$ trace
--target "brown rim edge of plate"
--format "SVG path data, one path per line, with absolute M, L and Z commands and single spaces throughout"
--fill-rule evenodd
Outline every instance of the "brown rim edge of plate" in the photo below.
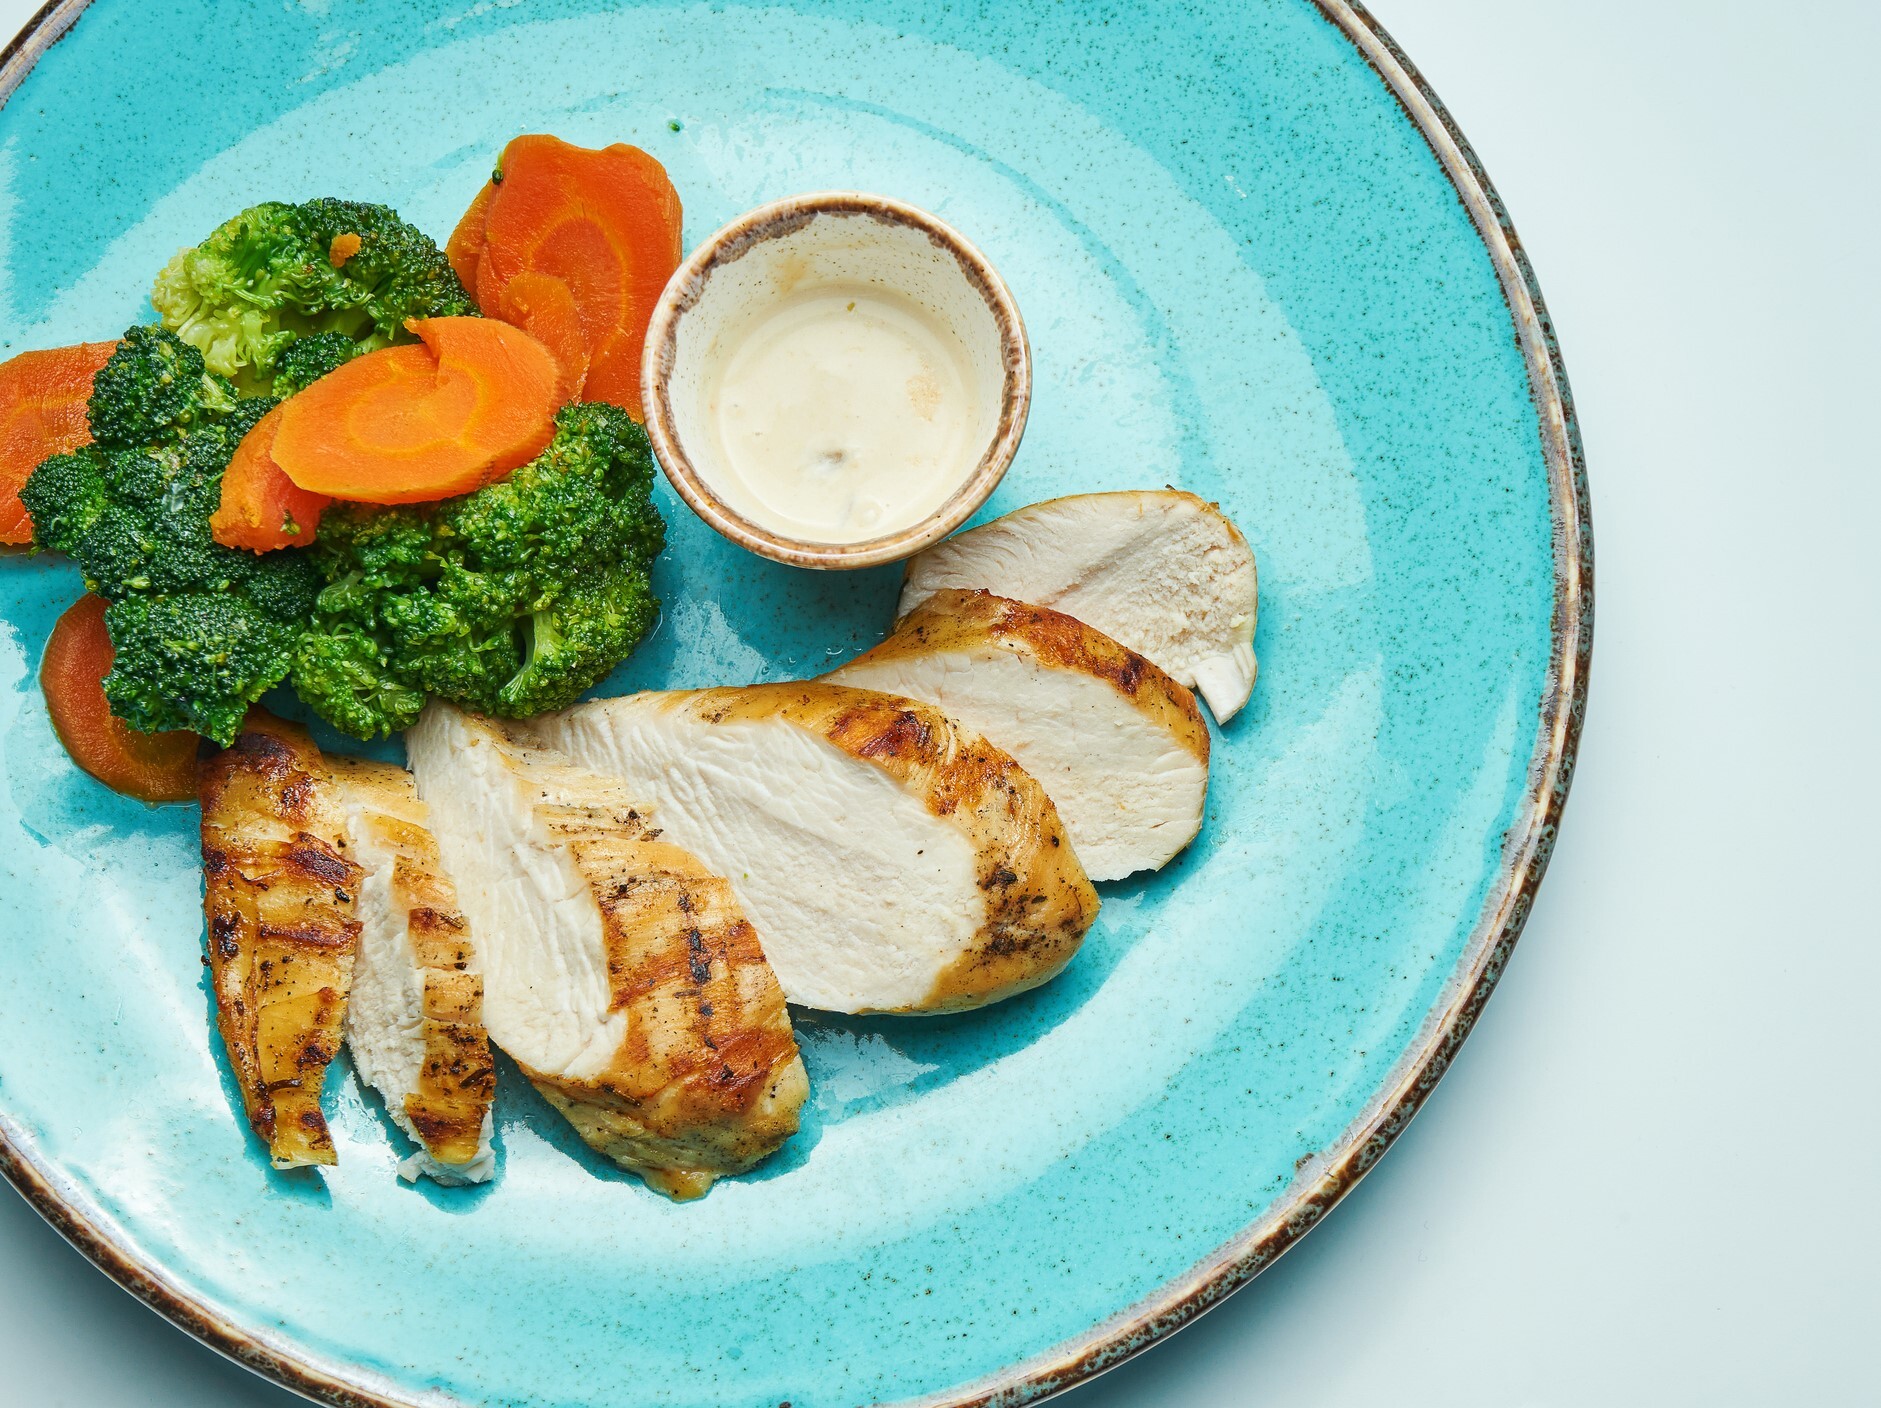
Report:
M 909 1402 L 905 1408 L 1002 1408 L 1037 1401 L 1095 1377 L 1181 1329 L 1258 1275 L 1309 1232 L 1377 1163 L 1445 1074 L 1493 990 L 1524 926 L 1553 849 L 1574 768 L 1587 697 L 1593 630 L 1593 542 L 1585 459 L 1565 365 L 1533 269 L 1500 197 L 1455 121 L 1413 63 L 1359 0 L 1312 0 L 1379 76 L 1435 154 L 1491 257 L 1527 368 L 1549 480 L 1554 562 L 1554 610 L 1539 743 L 1530 763 L 1524 806 L 1505 836 L 1500 873 L 1442 998 L 1378 1095 L 1328 1151 L 1309 1159 L 1271 1212 L 1151 1296 L 1078 1337 L 990 1376 Z M 0 1171 L 62 1236 L 132 1294 L 207 1345 L 267 1379 L 336 1408 L 440 1408 L 452 1399 L 401 1397 L 390 1384 L 367 1385 L 240 1327 L 138 1258 L 87 1218 L 55 1173 L 33 1157 L 0 1118 Z M 0 54 L 0 107 L 51 45 L 66 33 L 91 0 L 49 0 Z

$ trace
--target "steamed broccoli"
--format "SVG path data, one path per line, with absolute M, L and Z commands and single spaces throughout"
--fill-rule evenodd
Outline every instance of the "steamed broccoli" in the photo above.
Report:
M 404 728 L 416 720 L 426 701 L 425 693 L 398 679 L 385 667 L 383 643 L 350 623 L 340 620 L 301 638 L 294 665 L 293 684 L 303 700 L 341 731 L 364 740 Z
M 411 339 L 403 324 L 409 318 L 476 314 L 477 310 L 436 243 L 384 206 L 328 198 L 295 205 L 269 201 L 229 219 L 197 247 L 179 252 L 159 275 L 150 297 L 165 326 L 202 352 L 211 370 L 230 379 L 242 394 L 285 395 L 312 380 L 305 366 L 281 361 L 299 339 L 333 333 L 322 345 L 323 372 L 349 356 Z
M 286 675 L 320 585 L 318 573 L 300 549 L 254 555 L 214 543 L 208 522 L 219 501 L 222 472 L 239 441 L 274 402 L 264 398 L 238 401 L 227 381 L 205 371 L 202 354 L 161 328 L 132 328 L 95 380 L 89 410 L 95 443 L 42 463 L 20 493 L 34 520 L 36 546 L 68 553 L 78 562 L 89 588 L 112 603 L 105 618 L 116 656 L 103 688 L 115 714 L 143 732 L 187 728 L 226 744 L 234 738 L 249 704 Z
M 235 739 L 250 705 L 288 673 L 306 614 L 284 620 L 240 589 L 205 589 L 164 596 L 137 594 L 112 603 L 104 617 L 115 651 L 114 666 L 103 683 L 113 713 L 142 731 L 188 728 L 225 746 Z M 302 601 L 310 603 L 316 583 L 309 573 Z
M 294 339 L 275 361 L 274 394 L 283 398 L 302 390 L 349 360 L 358 351 L 358 345 L 345 335 L 337 332 L 322 332 Z
M 127 330 L 118 350 L 96 374 L 87 417 L 94 442 L 110 448 L 135 448 L 171 440 L 196 423 L 224 416 L 234 409 L 237 396 L 228 380 L 205 371 L 204 357 L 157 326 L 138 326 Z
M 650 586 L 650 565 L 664 543 L 664 524 L 649 498 L 654 464 L 645 432 L 626 413 L 603 403 L 567 406 L 557 418 L 557 434 L 541 455 L 501 483 L 443 503 L 383 510 L 341 503 L 327 510 L 311 554 L 328 581 L 295 661 L 292 683 L 303 699 L 333 725 L 360 738 L 404 728 L 414 721 L 428 692 L 487 713 L 517 718 L 568 705 L 628 655 L 654 624 L 659 606 Z

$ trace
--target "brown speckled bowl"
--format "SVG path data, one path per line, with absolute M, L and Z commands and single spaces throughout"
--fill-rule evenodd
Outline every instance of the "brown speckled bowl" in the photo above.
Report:
M 749 211 L 708 238 L 678 269 L 653 312 L 641 370 L 649 436 L 671 484 L 694 511 L 722 535 L 760 555 L 797 566 L 830 570 L 870 567 L 907 558 L 959 527 L 988 498 L 1010 465 L 1026 424 L 1031 388 L 1030 352 L 1023 321 L 1008 289 L 986 257 L 963 236 L 931 214 L 889 197 L 851 192 L 826 192 L 790 197 Z M 959 485 L 934 512 L 911 524 L 860 542 L 819 542 L 786 534 L 733 507 L 700 407 L 702 366 L 716 340 L 767 303 L 804 287 L 833 282 L 875 284 L 893 290 L 933 313 L 964 350 L 983 408 L 977 459 L 962 459 Z

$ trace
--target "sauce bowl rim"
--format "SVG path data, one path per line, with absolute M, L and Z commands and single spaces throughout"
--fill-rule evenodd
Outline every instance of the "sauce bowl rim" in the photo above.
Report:
M 642 360 L 641 386 L 647 434 L 666 477 L 689 507 L 720 534 L 759 555 L 795 566 L 820 569 L 858 569 L 904 560 L 948 535 L 975 513 L 1006 475 L 1023 435 L 1032 394 L 1031 353 L 1023 319 L 1006 283 L 980 248 L 934 214 L 896 198 L 858 191 L 830 190 L 794 195 L 761 205 L 733 219 L 700 243 L 680 265 L 664 289 L 651 316 Z M 824 217 L 873 220 L 885 225 L 916 229 L 953 258 L 964 280 L 990 309 L 999 336 L 1002 383 L 999 412 L 992 435 L 973 470 L 938 508 L 918 521 L 891 533 L 851 543 L 829 543 L 793 537 L 760 524 L 731 509 L 700 473 L 677 431 L 670 389 L 680 322 L 697 306 L 713 273 L 765 243 L 793 234 Z

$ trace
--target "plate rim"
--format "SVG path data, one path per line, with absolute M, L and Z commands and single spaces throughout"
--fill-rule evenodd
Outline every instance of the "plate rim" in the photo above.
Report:
M 1594 620 L 1593 536 L 1584 449 L 1560 345 L 1525 248 L 1483 164 L 1428 81 L 1361 0 L 1309 0 L 1378 75 L 1435 156 L 1489 254 L 1515 328 L 1537 414 L 1548 481 L 1554 581 L 1549 658 L 1536 748 L 1531 755 L 1523 803 L 1506 833 L 1498 872 L 1460 958 L 1415 1038 L 1373 1098 L 1325 1152 L 1308 1159 L 1267 1213 L 1147 1297 L 1079 1335 L 981 1378 L 903 1402 L 902 1408 L 985 1408 L 1034 1402 L 1087 1381 L 1174 1334 L 1255 1278 L 1317 1225 L 1379 1161 L 1444 1076 L 1504 971 L 1551 858 L 1575 766 L 1588 691 Z M 60 1235 L 121 1286 L 182 1330 L 261 1377 L 334 1408 L 472 1408 L 461 1400 L 432 1392 L 416 1398 L 355 1365 L 343 1373 L 284 1341 L 244 1329 L 177 1283 L 158 1263 L 141 1259 L 83 1211 L 77 1186 L 34 1151 L 32 1139 L 0 1110 L 0 1172 Z M 43 54 L 67 33 L 92 0 L 48 0 L 0 53 L 0 108 L 4 106 Z

